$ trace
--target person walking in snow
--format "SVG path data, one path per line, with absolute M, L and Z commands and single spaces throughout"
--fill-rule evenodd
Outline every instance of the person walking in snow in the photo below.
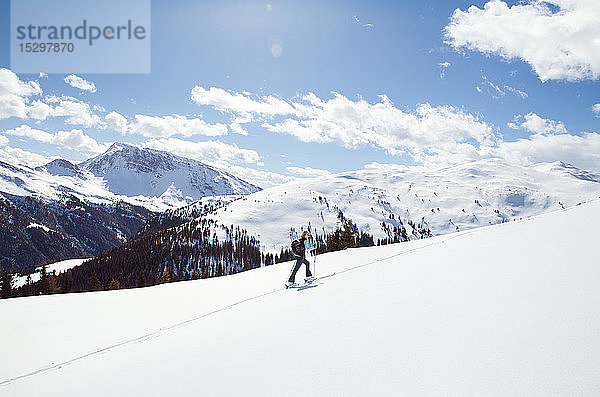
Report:
M 292 251 L 296 259 L 296 262 L 293 269 L 289 279 L 286 283 L 286 287 L 295 286 L 295 277 L 302 264 L 306 264 L 306 275 L 305 282 L 309 282 L 315 279 L 314 278 L 310 270 L 310 262 L 305 258 L 306 252 L 311 250 L 315 247 L 310 246 L 308 240 L 310 233 L 306 230 L 302 232 L 302 233 L 300 238 L 292 242 Z

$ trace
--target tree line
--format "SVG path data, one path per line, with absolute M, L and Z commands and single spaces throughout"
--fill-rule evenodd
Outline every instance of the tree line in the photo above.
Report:
M 7 272 L 2 275 L 2 293 L 3 297 L 90 291 L 150 286 L 161 283 L 222 276 L 260 267 L 262 262 L 272 261 L 272 257 L 261 254 L 259 241 L 239 227 L 218 225 L 214 220 L 199 218 L 175 228 L 166 229 L 110 249 L 98 256 L 87 260 L 81 265 L 59 274 L 46 272 L 46 266 L 42 267 L 40 280 L 15 289 L 9 279 L 13 277 Z

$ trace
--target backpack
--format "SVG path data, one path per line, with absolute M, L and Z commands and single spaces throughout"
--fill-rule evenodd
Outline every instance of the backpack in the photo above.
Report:
M 298 256 L 302 256 L 304 252 L 304 246 L 303 242 L 299 239 L 295 240 L 294 240 L 291 245 L 293 253 Z

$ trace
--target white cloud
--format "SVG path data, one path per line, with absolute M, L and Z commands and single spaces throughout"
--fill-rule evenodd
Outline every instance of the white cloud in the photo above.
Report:
M 515 142 L 504 142 L 493 152 L 496 154 L 508 160 L 522 164 L 531 164 L 541 162 L 552 162 L 560 160 L 564 162 L 573 164 L 580 168 L 596 172 L 600 172 L 600 134 L 594 132 L 590 133 L 585 133 L 581 136 L 567 134 L 549 135 L 536 134 L 527 139 L 522 139 Z
M 127 120 L 124 116 L 117 112 L 112 111 L 105 116 L 105 120 L 107 127 L 111 129 L 121 133 L 121 134 L 125 134 L 127 130 Z
M 508 85 L 504 85 L 505 90 L 518 96 L 522 98 L 523 99 L 528 98 L 528 94 L 525 91 L 514 88 Z
M 323 169 L 317 169 L 310 167 L 303 167 L 305 168 L 291 166 L 286 168 L 291 174 L 298 175 L 302 177 L 313 177 L 331 175 L 331 172 Z
M 231 132 L 237 134 L 244 135 L 244 136 L 248 135 L 248 131 L 241 125 L 244 124 L 252 122 L 252 118 L 248 116 L 234 116 L 231 121 L 229 125 Z
M 34 167 L 46 164 L 51 160 L 44 156 L 26 151 L 19 148 L 15 148 L 8 146 L 6 146 L 0 149 L 0 160 L 12 164 L 17 164 L 25 165 L 30 167 Z
M 445 79 L 445 70 L 451 66 L 451 63 L 446 61 L 442 62 L 437 64 L 440 68 L 440 79 Z
M 94 83 L 73 74 L 64 77 L 65 84 L 66 83 L 73 87 L 84 91 L 88 91 L 94 93 L 98 90 L 97 89 Z
M 197 104 L 209 105 L 220 111 L 251 118 L 256 121 L 261 121 L 263 127 L 272 132 L 294 135 L 302 142 L 333 143 L 352 149 L 369 146 L 385 150 L 392 154 L 410 153 L 416 159 L 426 158 L 426 153 L 438 153 L 457 150 L 463 151 L 460 146 L 468 142 L 477 145 L 494 143 L 497 139 L 494 129 L 474 116 L 451 106 L 442 106 L 434 107 L 428 104 L 421 104 L 413 111 L 408 111 L 397 108 L 386 96 L 381 96 L 381 101 L 372 105 L 361 98 L 355 101 L 335 92 L 333 98 L 323 100 L 312 93 L 287 101 L 271 96 L 253 97 L 249 94 L 241 93 L 232 93 L 213 87 L 208 90 L 197 86 L 192 91 L 192 98 Z
M 60 100 L 59 104 L 54 109 L 52 113 L 53 117 L 66 117 L 65 122 L 68 124 L 81 125 L 87 128 L 97 126 L 101 126 L 102 124 L 100 117 L 92 112 L 90 106 L 86 103 L 78 101 L 66 100 Z
M 59 131 L 55 134 L 33 128 L 27 125 L 22 125 L 13 129 L 3 131 L 1 133 L 16 136 L 25 137 L 39 142 L 57 145 L 69 149 L 94 153 L 100 153 L 104 151 L 105 147 L 97 143 L 94 139 L 83 133 L 83 131 L 78 129 L 73 129 L 70 131 Z
M 600 117 L 600 103 L 599 103 L 592 105 L 592 111 L 595 115 L 596 117 Z
M 296 178 L 289 176 L 267 171 L 250 168 L 216 161 L 217 162 L 207 162 L 211 165 L 225 170 L 242 179 L 262 188 L 266 188 L 295 180 Z
M 8 144 L 9 143 L 9 139 L 3 135 L 0 135 L 0 146 L 4 146 Z
M 598 79 L 600 74 L 600 3 L 596 0 L 526 0 L 510 7 L 504 1 L 493 0 L 486 3 L 482 9 L 472 5 L 465 11 L 456 8 L 445 30 L 446 42 L 457 50 L 464 49 L 478 51 L 487 54 L 494 54 L 509 60 L 517 58 L 529 63 L 542 82 L 551 79 L 572 81 L 588 79 Z M 549 5 L 560 8 L 559 12 L 554 12 Z
M 42 91 L 39 85 L 36 81 L 23 82 L 17 75 L 8 69 L 0 68 L 0 119 L 5 119 L 10 117 L 27 118 L 27 105 L 30 96 L 41 95 Z
M 185 157 L 195 159 L 201 161 L 224 161 L 229 163 L 250 164 L 262 165 L 260 157 L 256 151 L 239 148 L 236 144 L 230 145 L 217 141 L 195 142 L 188 141 L 175 138 L 170 138 L 166 139 L 152 139 L 143 143 L 142 146 L 154 149 L 162 150 Z
M 37 100 L 27 107 L 27 113 L 29 117 L 38 120 L 45 120 L 51 117 L 65 117 L 65 123 L 75 125 L 80 125 L 87 128 L 94 127 L 98 127 L 103 128 L 105 125 L 101 118 L 93 112 L 89 104 L 70 97 L 63 97 L 49 96 L 43 101 Z
M 516 129 L 520 128 L 535 134 L 564 134 L 568 132 L 565 126 L 562 122 L 549 119 L 545 119 L 532 112 L 524 116 L 518 115 L 515 117 L 514 121 L 507 124 L 511 128 Z
M 220 88 L 211 87 L 207 90 L 200 86 L 195 86 L 192 90 L 190 99 L 199 105 L 206 105 L 211 106 L 220 111 L 227 112 L 234 112 L 248 117 L 251 114 L 272 115 L 278 115 L 297 114 L 296 109 L 286 101 L 272 96 L 265 96 L 261 97 L 256 100 L 247 95 L 240 93 L 231 93 Z
M 480 85 L 476 86 L 476 90 L 481 93 L 485 90 L 485 92 L 491 96 L 492 98 L 497 99 L 504 97 L 509 93 L 516 95 L 523 99 L 527 98 L 528 94 L 522 90 L 517 89 L 506 84 L 497 84 L 491 81 L 487 76 L 483 75 Z
M 29 138 L 33 140 L 45 143 L 51 143 L 54 135 L 50 133 L 37 129 L 31 127 L 27 125 L 21 125 L 21 126 L 11 129 L 3 131 L 4 134 Z
M 39 78 L 48 78 L 48 74 L 43 72 L 40 72 L 39 74 Z
M 94 139 L 83 133 L 83 131 L 79 129 L 73 129 L 70 131 L 59 131 L 54 135 L 53 144 L 59 145 L 73 150 L 84 151 L 94 153 L 101 153 L 107 149 L 104 145 L 99 145 Z
M 374 24 L 370 23 L 362 23 L 360 19 L 359 19 L 357 15 L 354 15 L 352 20 L 353 22 L 354 23 L 359 25 L 363 27 L 368 29 L 372 29 L 374 26 Z
M 160 117 L 156 116 L 138 115 L 135 116 L 135 121 L 127 126 L 127 132 L 153 138 L 166 138 L 175 135 L 181 135 L 185 137 L 189 137 L 194 135 L 215 136 L 227 135 L 228 130 L 226 125 L 220 123 L 214 124 L 210 124 L 199 118 L 194 118 L 188 119 L 187 117 L 174 114 Z

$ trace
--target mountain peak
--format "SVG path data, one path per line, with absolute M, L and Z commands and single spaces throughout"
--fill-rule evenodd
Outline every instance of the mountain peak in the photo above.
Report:
M 68 176 L 81 176 L 81 171 L 77 165 L 72 163 L 67 160 L 59 158 L 51 161 L 43 166 L 35 168 L 38 170 L 44 170 L 53 175 Z
M 136 146 L 131 144 L 120 142 L 114 142 L 104 153 L 99 156 L 111 154 L 119 151 L 128 150 L 135 150 L 133 149 L 141 150 Z
M 160 197 L 168 191 L 167 196 L 171 196 L 174 191 L 180 191 L 181 196 L 192 201 L 207 196 L 217 195 L 248 194 L 261 189 L 228 173 L 206 165 L 199 161 L 177 156 L 165 151 L 143 148 L 126 143 L 114 142 L 106 152 L 79 164 L 80 168 L 90 172 L 97 177 L 103 178 L 106 182 L 109 190 L 117 194 L 132 196 Z

